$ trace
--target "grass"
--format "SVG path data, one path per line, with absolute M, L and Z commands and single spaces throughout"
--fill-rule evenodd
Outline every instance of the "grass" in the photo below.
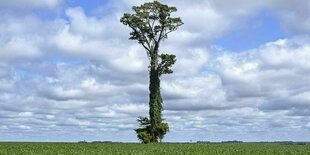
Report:
M 221 143 L 193 144 L 179 143 L 147 144 L 125 143 L 38 143 L 16 142 L 2 142 L 0 145 L 0 155 L 153 155 L 201 155 L 310 155 L 310 145 L 296 145 L 273 143 Z

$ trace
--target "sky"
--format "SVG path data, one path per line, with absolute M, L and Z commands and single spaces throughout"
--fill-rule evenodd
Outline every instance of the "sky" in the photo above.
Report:
M 165 142 L 216 141 L 238 140 L 245 141 L 310 141 L 310 0 L 293 1 L 289 0 L 262 0 L 258 1 L 238 0 L 201 0 L 197 1 L 181 0 L 162 0 L 161 2 L 179 8 L 172 16 L 179 17 L 185 22 L 178 30 L 172 33 L 161 44 L 160 52 L 175 54 L 178 60 L 173 68 L 174 74 L 164 75 L 161 80 L 161 90 L 164 101 L 164 116 L 170 127 L 170 131 L 165 138 Z M 0 0 L 0 141 L 62 141 L 66 142 L 83 140 L 90 141 L 104 141 L 139 142 L 133 129 L 138 128 L 137 116 L 148 116 L 148 60 L 145 50 L 135 41 L 129 40 L 130 29 L 119 22 L 124 12 L 132 13 L 131 7 L 142 4 L 147 0 L 12 0 Z

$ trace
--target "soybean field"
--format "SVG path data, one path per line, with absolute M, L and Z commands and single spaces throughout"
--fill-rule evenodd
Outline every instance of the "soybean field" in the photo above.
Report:
M 2 142 L 0 145 L 0 155 L 310 155 L 310 144 L 304 144 L 302 145 L 294 144 L 266 143 L 172 143 L 150 144 L 126 143 L 52 143 L 16 142 Z

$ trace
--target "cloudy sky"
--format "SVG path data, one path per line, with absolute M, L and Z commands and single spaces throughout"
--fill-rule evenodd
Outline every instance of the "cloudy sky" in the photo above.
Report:
M 165 141 L 181 141 L 185 142 L 201 140 L 216 141 L 230 140 L 259 141 L 291 140 L 300 141 L 310 140 L 310 0 L 293 1 L 289 0 L 262 0 L 258 1 L 238 0 L 201 0 L 197 1 L 181 0 L 176 1 L 164 0 L 163 2 L 177 7 L 179 11 L 173 15 L 181 17 L 185 24 L 177 31 L 173 33 L 161 44 L 161 52 L 177 54 L 177 62 L 174 68 L 174 74 L 162 76 L 162 92 L 165 110 L 164 115 L 172 130 L 167 135 Z M 30 0 L 0 0 L 0 141 L 54 141 L 105 140 L 138 142 L 133 129 L 137 127 L 136 117 L 148 115 L 148 61 L 145 51 L 134 41 L 128 40 L 130 30 L 118 22 L 124 12 L 131 12 L 131 6 L 144 3 L 140 0 Z

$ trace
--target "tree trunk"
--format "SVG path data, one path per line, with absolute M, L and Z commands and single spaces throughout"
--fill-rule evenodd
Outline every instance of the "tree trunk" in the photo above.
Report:
M 155 46 L 153 56 L 151 59 L 150 79 L 149 88 L 150 93 L 149 98 L 150 96 L 149 107 L 150 107 L 149 112 L 151 124 L 151 137 L 152 135 L 151 142 L 153 143 L 157 143 L 158 141 L 158 137 L 156 125 L 161 123 L 162 121 L 162 100 L 160 92 L 160 82 L 158 66 L 158 46 L 159 45 Z
M 151 69 L 150 74 L 150 83 L 149 87 L 150 93 L 150 100 L 149 105 L 150 109 L 149 111 L 151 123 L 151 130 L 152 142 L 156 143 L 158 142 L 158 138 L 156 126 L 157 124 L 161 123 L 162 119 L 162 113 L 161 115 L 162 107 L 160 89 L 160 85 L 159 74 L 157 69 Z

